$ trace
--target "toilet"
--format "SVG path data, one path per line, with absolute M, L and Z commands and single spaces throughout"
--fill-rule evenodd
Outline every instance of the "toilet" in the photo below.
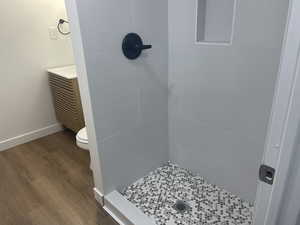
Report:
M 85 150 L 89 150 L 88 141 L 87 130 L 85 126 L 84 128 L 83 128 L 77 133 L 76 138 L 76 142 L 78 147 Z
M 83 128 L 77 133 L 76 138 L 76 142 L 78 147 L 84 150 L 85 150 L 89 151 L 89 147 L 87 131 L 86 127 Z M 90 163 L 90 168 L 93 172 L 93 169 L 92 160 Z

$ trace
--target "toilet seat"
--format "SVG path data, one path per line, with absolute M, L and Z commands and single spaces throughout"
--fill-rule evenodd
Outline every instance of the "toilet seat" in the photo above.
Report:
M 88 139 L 86 127 L 85 127 L 79 131 L 76 136 L 76 140 L 78 147 L 79 147 L 85 150 L 89 150 L 88 141 Z

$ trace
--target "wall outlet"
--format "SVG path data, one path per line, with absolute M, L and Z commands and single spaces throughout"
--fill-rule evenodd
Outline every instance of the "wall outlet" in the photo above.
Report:
M 58 32 L 57 28 L 53 26 L 54 27 L 49 27 L 48 30 L 49 34 L 49 38 L 52 40 L 58 40 L 59 38 Z

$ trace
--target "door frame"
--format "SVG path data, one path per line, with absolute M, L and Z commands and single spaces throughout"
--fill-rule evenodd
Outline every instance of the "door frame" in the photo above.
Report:
M 290 0 L 288 16 L 285 35 L 283 45 L 280 65 L 278 77 L 269 124 L 268 132 L 265 144 L 265 150 L 262 163 L 272 167 L 276 169 L 274 184 L 272 186 L 259 181 L 257 192 L 255 208 L 254 221 L 254 225 L 275 225 L 280 211 L 281 201 L 284 197 L 284 192 L 293 153 L 296 141 L 298 125 L 295 121 L 299 118 L 300 110 L 296 103 L 300 101 L 300 96 L 296 94 L 300 91 L 300 7 L 300 1 L 294 0 Z

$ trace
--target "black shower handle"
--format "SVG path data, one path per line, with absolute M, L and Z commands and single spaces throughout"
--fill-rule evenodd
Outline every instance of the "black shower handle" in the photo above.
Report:
M 137 51 L 143 51 L 141 50 L 151 49 L 152 47 L 152 45 L 142 45 L 144 44 L 140 45 L 135 43 L 132 43 L 133 48 Z M 130 46 L 127 46 L 127 48 L 130 48 Z
M 124 37 L 122 45 L 122 49 L 124 56 L 131 60 L 137 59 L 141 54 L 143 50 L 150 49 L 152 48 L 152 45 L 144 45 L 142 39 L 138 34 L 134 33 L 129 33 Z
M 141 47 L 143 50 L 150 49 L 152 48 L 152 45 L 144 45 Z

